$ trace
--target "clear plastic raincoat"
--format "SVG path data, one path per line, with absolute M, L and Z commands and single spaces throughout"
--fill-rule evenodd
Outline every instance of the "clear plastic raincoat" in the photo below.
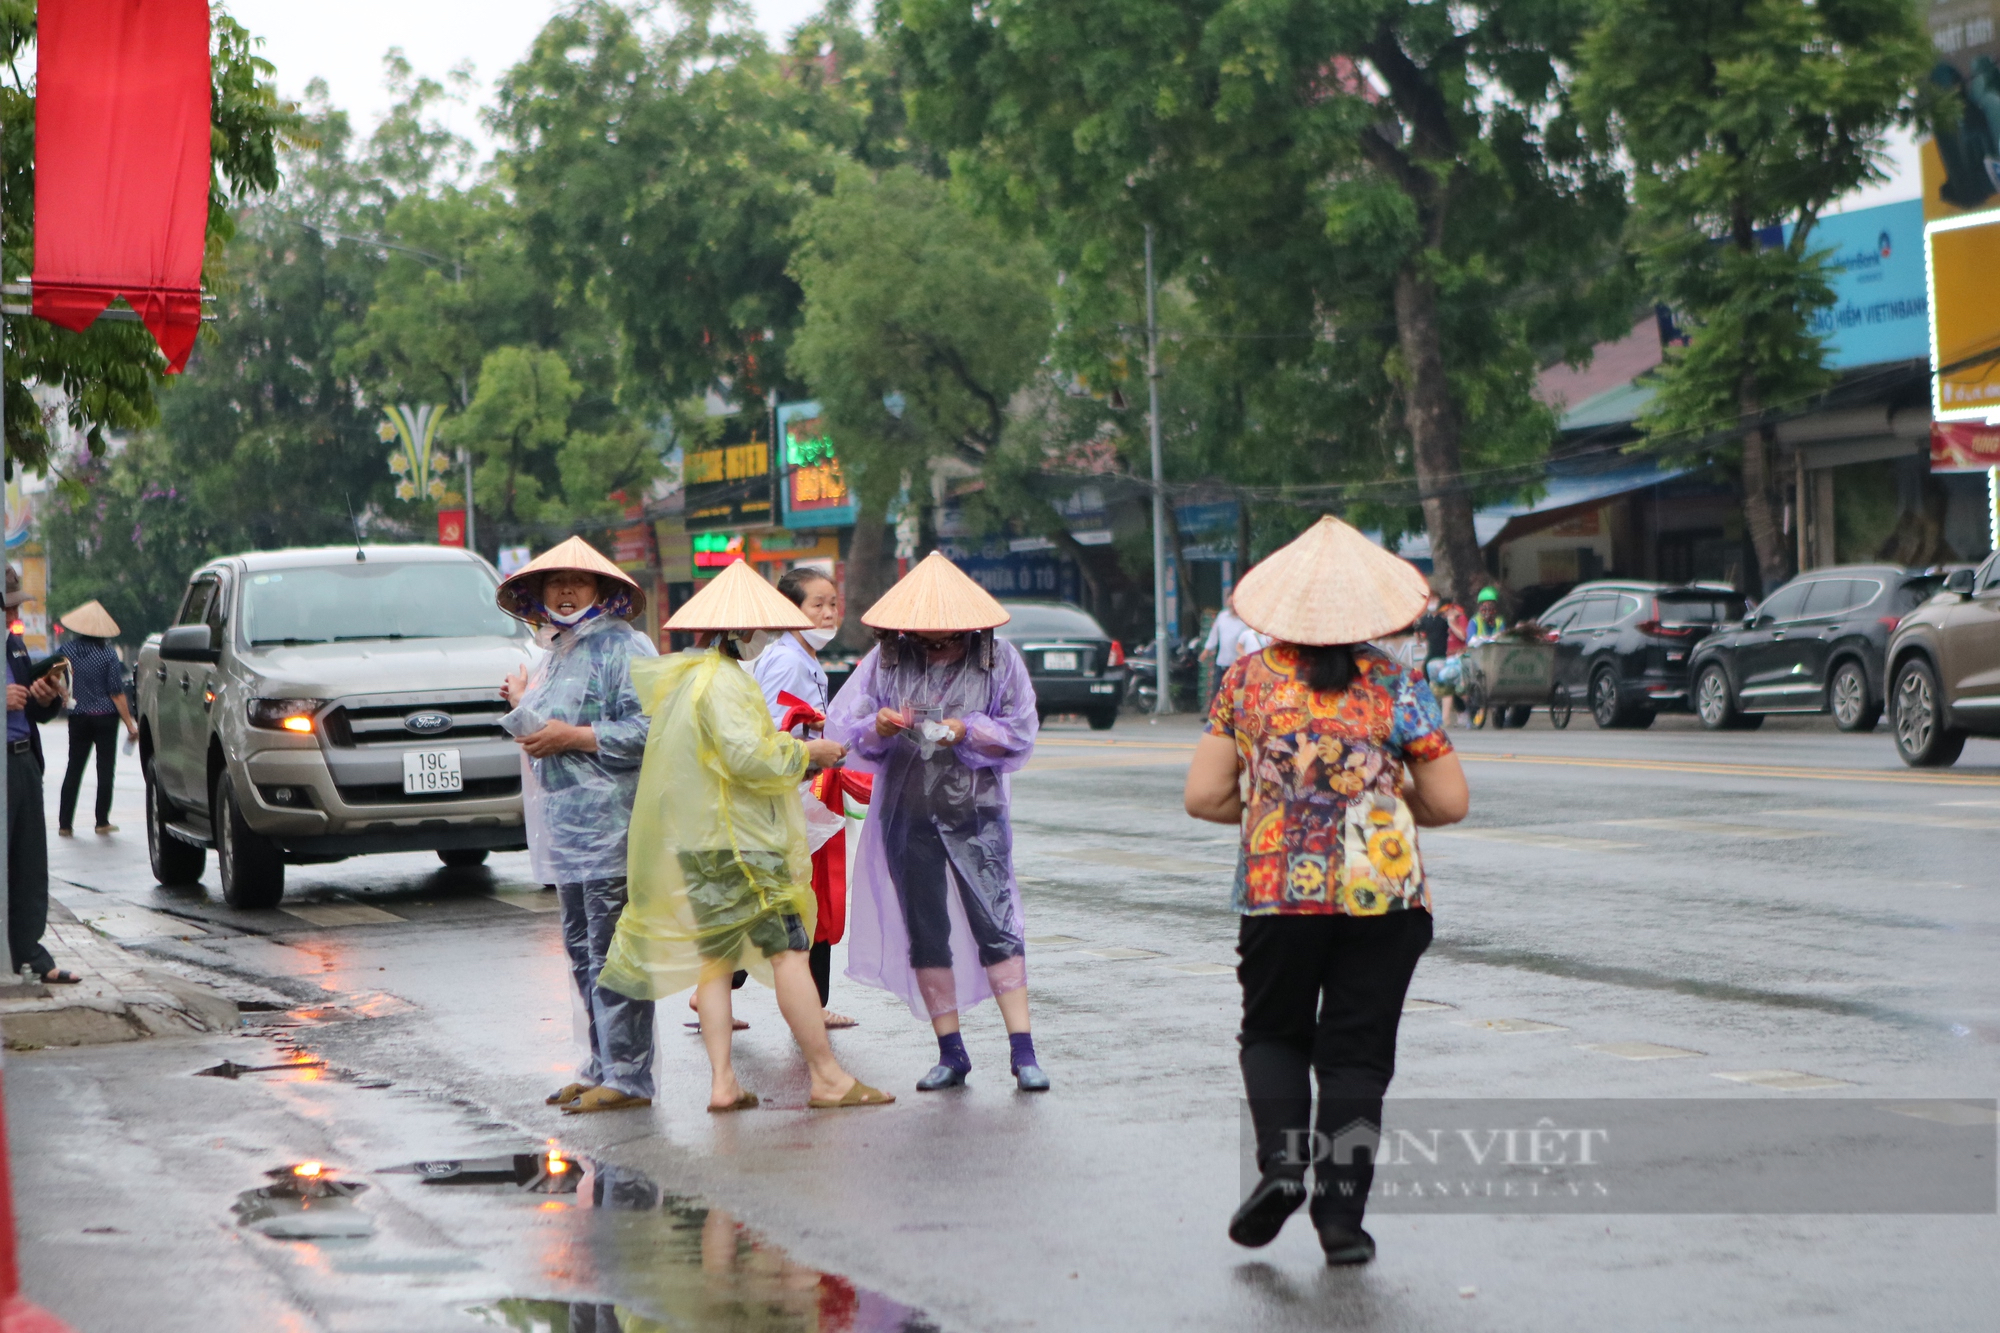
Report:
M 1039 727 L 1034 694 L 1025 663 L 1012 645 L 977 634 L 959 661 L 931 667 L 916 639 L 899 636 L 886 662 L 880 645 L 865 658 L 829 708 L 826 736 L 849 746 L 848 767 L 877 775 L 855 863 L 848 933 L 848 977 L 901 996 L 919 1018 L 971 1007 L 987 997 L 1025 985 L 1024 937 L 1019 894 L 1011 863 L 1010 774 L 1027 763 Z M 907 709 L 917 725 L 888 739 L 877 735 L 874 719 L 881 708 Z M 952 747 L 925 738 L 923 723 L 962 720 L 966 736 Z M 918 972 L 950 968 L 953 993 L 922 987 Z
M 632 683 L 631 668 L 641 659 L 656 658 L 656 649 L 644 635 L 616 616 L 602 615 L 552 636 L 549 654 L 532 670 L 529 688 L 518 706 L 499 720 L 503 729 L 516 738 L 534 733 L 551 720 L 593 727 L 598 745 L 597 753 L 571 751 L 543 759 L 524 758 L 523 799 L 532 870 L 540 882 L 561 884 L 613 879 L 626 874 L 626 832 L 649 726 Z
M 631 675 L 651 723 L 631 825 L 628 907 L 620 920 L 598 984 L 638 999 L 657 999 L 682 991 L 703 979 L 743 969 L 770 985 L 770 955 L 809 947 L 815 912 L 804 818 L 797 789 L 808 765 L 805 743 L 776 731 L 756 681 L 742 665 L 711 648 L 635 664 Z

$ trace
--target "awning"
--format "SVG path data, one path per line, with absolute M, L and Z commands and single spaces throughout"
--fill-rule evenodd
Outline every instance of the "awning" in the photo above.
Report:
M 1566 469 L 1551 472 L 1543 481 L 1543 495 L 1532 501 L 1512 501 L 1478 510 L 1474 516 L 1475 537 L 1482 548 L 1489 546 L 1513 520 L 1609 499 L 1662 483 L 1686 474 L 1691 468 L 1648 461 L 1592 470 Z M 1431 553 L 1428 535 L 1419 533 L 1405 537 L 1397 553 L 1411 560 L 1428 559 Z

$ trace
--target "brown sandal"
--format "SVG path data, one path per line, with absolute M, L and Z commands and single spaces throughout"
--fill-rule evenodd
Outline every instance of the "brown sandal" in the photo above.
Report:
M 858 1027 L 858 1020 L 829 1010 L 823 1010 L 823 1025 L 828 1030 L 840 1030 Z
M 561 1106 L 572 1102 L 584 1092 L 589 1090 L 592 1085 L 586 1085 L 579 1082 L 571 1082 L 545 1098 L 545 1105 Z
M 706 1109 L 713 1114 L 732 1113 L 754 1109 L 760 1104 L 758 1096 L 754 1092 L 743 1091 L 733 1103 L 721 1106 L 711 1105 Z
M 838 1099 L 810 1099 L 808 1104 L 811 1109 L 834 1109 L 852 1107 L 875 1106 L 891 1104 L 896 1100 L 895 1096 L 865 1084 L 857 1079 L 848 1092 Z
M 576 1100 L 561 1107 L 564 1114 L 578 1114 L 650 1107 L 653 1099 L 628 1095 L 609 1087 L 599 1086 L 585 1091 Z

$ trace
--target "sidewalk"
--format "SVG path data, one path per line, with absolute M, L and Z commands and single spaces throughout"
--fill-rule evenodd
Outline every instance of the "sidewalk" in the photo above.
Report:
M 87 927 L 55 894 L 73 886 L 52 882 L 49 925 L 45 940 L 58 965 L 83 978 L 77 985 L 28 987 L 29 995 L 0 999 L 0 1031 L 7 1049 L 20 1050 L 133 1041 L 155 1036 L 176 1036 L 229 1030 L 241 1022 L 236 1004 L 207 988 L 142 963 L 138 957 Z

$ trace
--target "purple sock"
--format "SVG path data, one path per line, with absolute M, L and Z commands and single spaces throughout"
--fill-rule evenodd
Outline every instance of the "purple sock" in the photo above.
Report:
M 972 1068 L 972 1063 L 960 1033 L 939 1036 L 939 1062 L 963 1072 L 969 1072 Z
M 1018 1071 L 1022 1066 L 1039 1065 L 1031 1033 L 1010 1033 L 1011 1065 L 1013 1070 Z

